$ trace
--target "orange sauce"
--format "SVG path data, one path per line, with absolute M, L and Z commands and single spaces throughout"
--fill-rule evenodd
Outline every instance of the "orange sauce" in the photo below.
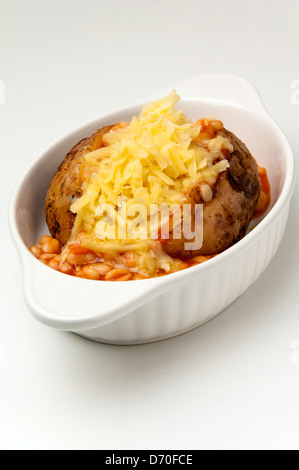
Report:
M 265 168 L 261 167 L 258 164 L 258 169 L 261 185 L 261 193 L 257 206 L 256 210 L 253 216 L 253 219 L 256 219 L 262 216 L 266 213 L 270 206 L 271 202 L 271 189 L 267 171 Z

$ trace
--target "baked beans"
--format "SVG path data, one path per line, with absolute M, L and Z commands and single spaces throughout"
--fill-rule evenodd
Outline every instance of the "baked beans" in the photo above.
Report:
M 63 253 L 61 244 L 55 239 L 47 235 L 41 238 L 39 244 L 30 247 L 31 253 L 44 264 L 60 272 L 80 278 L 99 281 L 98 280 L 117 282 L 122 282 L 132 280 L 143 280 L 147 277 L 137 271 L 138 255 L 133 252 L 122 253 L 121 260 L 123 267 L 115 266 L 120 263 L 119 259 L 116 264 L 115 259 L 112 255 L 108 254 L 95 253 L 77 244 L 70 245 Z M 211 258 L 212 257 L 198 256 L 188 260 L 182 261 L 171 272 L 177 272 L 199 264 Z M 166 275 L 165 271 L 160 271 L 157 276 L 162 276 Z

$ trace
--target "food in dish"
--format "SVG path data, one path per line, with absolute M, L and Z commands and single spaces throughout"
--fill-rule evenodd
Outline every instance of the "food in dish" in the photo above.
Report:
M 131 121 L 107 126 L 77 144 L 68 154 L 58 169 L 51 182 L 45 204 L 46 218 L 51 236 L 42 237 L 39 244 L 31 248 L 31 252 L 44 263 L 64 273 L 95 280 L 134 280 L 168 274 L 201 263 L 222 252 L 244 237 L 257 209 L 260 214 L 267 210 L 270 200 L 270 189 L 266 171 L 258 167 L 252 155 L 243 142 L 225 128 L 220 120 L 210 117 L 193 122 L 175 107 L 180 99 L 174 90 L 170 95 L 145 106 L 138 117 L 133 117 Z M 194 243 L 199 220 L 203 229 L 201 243 Z M 189 231 L 183 230 L 189 213 Z M 197 211 L 200 206 L 202 210 L 197 219 Z M 151 223 L 155 219 L 154 230 Z

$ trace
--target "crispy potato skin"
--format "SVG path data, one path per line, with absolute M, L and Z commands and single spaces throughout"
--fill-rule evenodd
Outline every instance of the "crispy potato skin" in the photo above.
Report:
M 221 174 L 213 189 L 214 197 L 209 203 L 204 203 L 201 198 L 199 186 L 195 186 L 189 193 L 187 200 L 193 207 L 193 212 L 196 204 L 203 204 L 203 244 L 200 250 L 185 251 L 185 243 L 190 241 L 183 238 L 179 240 L 173 239 L 173 233 L 170 229 L 170 237 L 163 246 L 166 253 L 176 258 L 185 259 L 200 255 L 212 255 L 220 253 L 244 237 L 256 208 L 261 189 L 257 166 L 254 159 L 245 144 L 230 131 L 224 129 L 219 134 L 229 139 L 235 149 L 229 158 L 230 166 L 225 173 Z M 81 196 L 82 181 L 80 175 L 80 168 L 85 154 L 89 151 L 102 147 L 102 137 L 113 127 L 112 125 L 100 129 L 90 137 L 82 140 L 69 152 L 55 174 L 51 182 L 46 199 L 45 206 L 46 219 L 51 235 L 60 241 L 62 245 L 66 244 L 70 236 L 76 215 L 69 210 L 74 198 Z
M 82 181 L 80 177 L 80 168 L 85 154 L 89 151 L 102 147 L 102 137 L 114 126 L 107 126 L 98 130 L 90 137 L 82 140 L 74 146 L 72 150 L 67 155 L 62 163 L 59 167 L 51 182 L 46 198 L 45 205 L 45 210 L 46 220 L 51 236 L 59 240 L 62 245 L 66 244 L 70 237 L 75 218 L 75 214 L 70 211 L 70 207 L 74 199 L 81 196 L 81 191 Z
M 164 249 L 169 255 L 179 258 L 190 258 L 200 255 L 212 255 L 220 253 L 231 246 L 244 237 L 247 231 L 258 201 L 261 190 L 260 180 L 256 163 L 250 152 L 243 142 L 239 139 L 231 132 L 225 129 L 219 133 L 229 139 L 235 149 L 229 158 L 230 166 L 225 173 L 221 174 L 214 188 L 214 198 L 208 203 L 204 203 L 200 197 L 200 187 L 193 187 L 189 195 L 188 201 L 193 207 L 197 204 L 203 204 L 203 246 L 198 250 L 189 251 L 185 250 L 185 243 L 189 242 L 182 237 L 180 240 L 173 239 L 173 234 L 171 230 L 170 237 L 164 245 Z M 183 235 L 183 226 L 181 231 Z

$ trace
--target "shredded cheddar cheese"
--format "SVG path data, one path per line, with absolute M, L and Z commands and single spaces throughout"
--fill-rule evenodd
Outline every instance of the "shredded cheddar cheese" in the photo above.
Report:
M 124 123 L 104 136 L 104 147 L 89 152 L 85 156 L 83 165 L 91 173 L 82 186 L 82 196 L 73 203 L 71 209 L 76 216 L 73 232 L 74 237 L 81 229 L 87 234 L 81 241 L 82 245 L 97 252 L 117 252 L 136 251 L 139 256 L 138 269 L 151 273 L 159 268 L 169 272 L 175 261 L 164 253 L 160 245 L 150 239 L 148 229 L 142 236 L 134 231 L 132 217 L 125 217 L 121 209 L 125 200 L 127 209 L 140 204 L 149 209 L 151 205 L 182 206 L 190 189 L 196 184 L 203 184 L 202 193 L 211 199 L 213 195 L 210 187 L 216 182 L 217 176 L 228 168 L 229 164 L 223 155 L 222 150 L 232 152 L 233 148 L 228 140 L 220 136 L 205 140 L 199 140 L 201 126 L 187 118 L 181 110 L 174 109 L 181 98 L 174 91 L 167 96 L 144 106 L 139 116 L 133 117 L 130 123 Z M 112 236 L 107 218 L 112 221 L 117 229 L 116 236 Z

